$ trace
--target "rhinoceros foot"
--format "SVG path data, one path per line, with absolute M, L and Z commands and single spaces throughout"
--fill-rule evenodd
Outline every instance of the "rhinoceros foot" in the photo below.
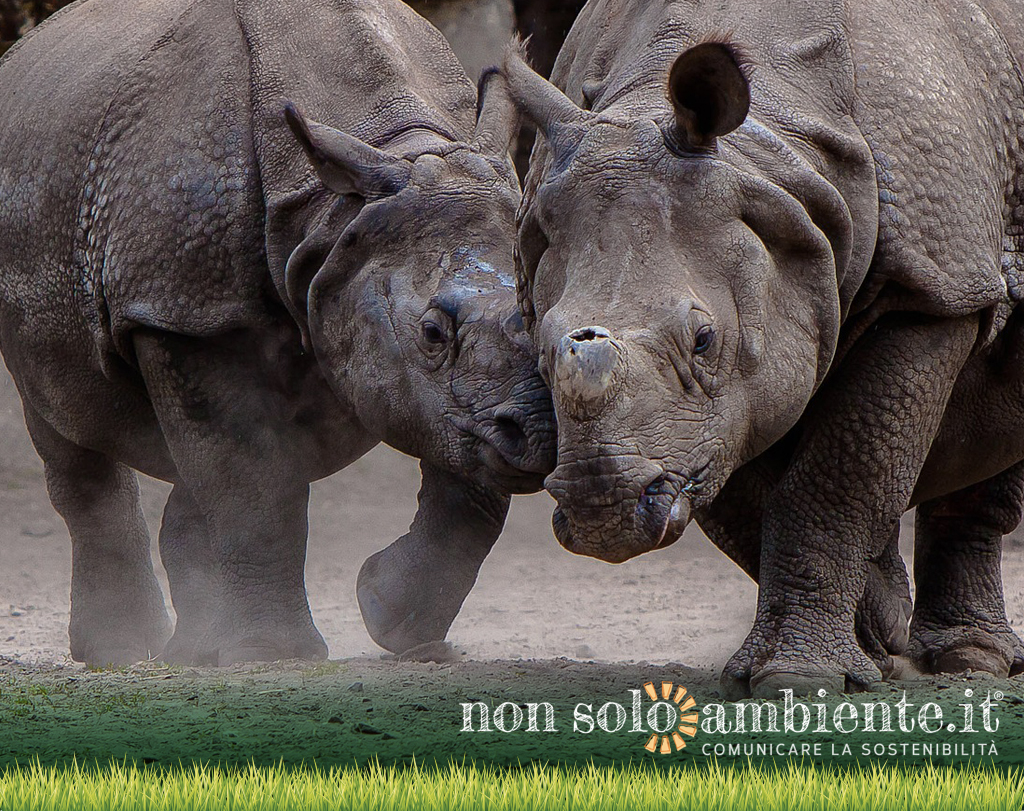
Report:
M 217 666 L 219 657 L 219 650 L 215 647 L 205 647 L 200 636 L 188 633 L 182 633 L 179 625 L 174 634 L 168 642 L 159 658 L 169 664 L 191 666 Z
M 327 646 L 320 634 L 313 629 L 313 633 L 303 638 L 296 638 L 290 634 L 277 634 L 270 636 L 247 637 L 230 644 L 223 646 L 219 649 L 218 663 L 221 667 L 243 662 L 266 661 L 275 661 L 285 659 L 298 659 L 314 661 L 321 661 L 327 658 Z
M 171 634 L 172 627 L 159 587 L 154 579 L 142 588 L 113 590 L 109 593 L 76 588 L 73 592 L 71 618 L 69 629 L 70 646 L 72 658 L 91 667 L 122 667 L 153 658 L 162 650 Z
M 793 690 L 794 695 L 808 695 L 824 689 L 829 694 L 875 689 L 882 679 L 881 671 L 864 653 L 853 638 L 843 639 L 844 634 L 837 633 L 807 638 L 803 644 L 797 643 L 795 634 L 776 627 L 771 623 L 757 623 L 744 644 L 725 666 L 720 680 L 728 699 L 735 700 L 750 697 L 772 699 L 780 699 L 782 690 Z
M 451 564 L 423 556 L 406 554 L 408 543 L 404 538 L 368 558 L 361 567 L 357 580 L 357 599 L 368 632 L 373 640 L 387 651 L 399 654 L 444 640 L 448 630 L 458 613 L 475 577 L 464 583 L 452 569 Z
M 414 587 L 417 581 L 422 581 L 421 573 L 417 571 L 404 560 L 398 560 L 391 546 L 366 559 L 357 577 L 357 599 L 366 628 L 372 639 L 385 650 L 398 654 L 443 640 L 462 603 L 462 599 L 448 600 L 443 588 L 427 590 Z
M 281 623 L 266 628 L 252 629 L 248 632 L 217 626 L 198 633 L 195 629 L 179 628 L 168 642 L 159 659 L 168 663 L 195 666 L 227 666 L 242 662 L 300 659 L 319 661 L 327 658 L 327 645 L 312 623 L 298 623 L 291 627 Z
M 989 673 L 997 677 L 1003 678 L 1024 673 L 1024 644 L 1009 627 L 987 631 L 973 626 L 931 627 L 915 623 L 909 649 L 909 655 L 916 665 L 925 672 L 936 673 L 962 673 L 968 671 Z
M 92 668 L 115 668 L 124 667 L 154 658 L 161 649 L 170 632 L 170 622 L 163 626 L 155 625 L 146 631 L 137 631 L 126 638 L 120 635 L 99 639 L 92 639 L 72 645 L 71 651 L 73 660 L 85 663 Z

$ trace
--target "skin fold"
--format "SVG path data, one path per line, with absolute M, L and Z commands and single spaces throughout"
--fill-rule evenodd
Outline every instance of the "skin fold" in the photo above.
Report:
M 312 622 L 303 582 L 309 483 L 346 466 L 381 440 L 424 461 L 420 509 L 409 535 L 374 557 L 359 575 L 358 595 L 370 635 L 395 652 L 444 637 L 503 523 L 510 493 L 536 491 L 555 460 L 552 406 L 516 305 L 512 253 L 519 188 L 508 154 L 517 119 L 504 93 L 476 92 L 438 31 L 394 0 L 305 0 L 285 6 L 260 0 L 164 1 L 88 0 L 55 15 L 21 40 L 0 62 L 0 314 L 0 346 L 22 398 L 30 434 L 44 462 L 50 498 L 70 528 L 73 562 L 70 640 L 73 658 L 95 665 L 127 663 L 154 656 L 186 664 L 325 657 L 327 647 Z M 158 539 L 178 620 L 173 635 L 153 572 L 133 469 L 174 483 Z
M 998 544 L 1020 519 L 1019 461 L 1024 460 L 1020 301 L 1024 119 L 1020 62 L 1024 52 L 1024 11 L 1004 0 L 931 4 L 913 0 L 786 0 L 751 9 L 750 4 L 592 0 L 581 13 L 546 83 L 512 50 L 504 66 L 512 97 L 544 135 L 532 158 L 520 220 L 517 270 L 521 306 L 538 346 L 540 368 L 552 390 L 559 427 L 558 466 L 545 482 L 558 504 L 553 523 L 560 542 L 572 551 L 616 563 L 675 541 L 691 517 L 760 584 L 757 617 L 748 639 L 726 666 L 722 679 L 736 696 L 871 686 L 892 669 L 891 654 L 907 652 L 926 670 L 985 670 L 1001 675 L 1021 670 L 1021 646 L 1006 621 L 1000 586 Z M 919 600 L 911 620 L 908 580 L 896 546 L 900 515 L 919 504 L 915 574 Z

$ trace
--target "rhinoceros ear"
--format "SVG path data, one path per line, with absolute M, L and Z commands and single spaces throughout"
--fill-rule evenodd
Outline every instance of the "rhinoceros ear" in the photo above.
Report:
M 483 154 L 501 158 L 505 158 L 518 136 L 520 121 L 517 109 L 509 94 L 506 82 L 498 67 L 491 67 L 484 71 L 478 84 L 477 122 L 472 144 L 476 150 Z
M 410 176 L 411 168 L 407 161 L 390 155 L 352 136 L 328 126 L 307 120 L 292 103 L 287 102 L 284 109 L 285 120 L 307 155 L 318 175 L 327 188 L 339 194 L 356 194 L 369 199 L 385 197 L 396 193 L 406 186 Z
M 507 50 L 502 71 L 504 75 L 510 96 L 516 105 L 542 132 L 550 147 L 556 163 L 572 154 L 578 145 L 583 127 L 594 117 L 593 113 L 583 110 L 551 83 L 535 72 L 525 61 L 521 43 L 513 42 Z
M 730 133 L 741 125 L 749 112 L 751 90 L 735 48 L 725 43 L 708 42 L 691 47 L 677 58 L 669 74 L 668 91 L 675 113 L 675 138 L 683 149 L 707 149 L 713 146 L 716 138 Z

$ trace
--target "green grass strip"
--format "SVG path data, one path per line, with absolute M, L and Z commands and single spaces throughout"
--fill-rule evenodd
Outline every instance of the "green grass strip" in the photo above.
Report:
M 592 766 L 558 767 L 531 765 L 516 769 L 461 765 L 426 768 L 413 766 L 320 769 L 313 767 L 256 767 L 225 768 L 197 765 L 170 769 L 116 762 L 105 766 L 10 767 L 0 773 L 0 810 L 7 811 L 249 811 L 279 809 L 310 811 L 347 809 L 401 811 L 457 809 L 580 811 L 623 809 L 720 809 L 727 811 L 801 811 L 815 809 L 834 811 L 913 811 L 920 808 L 941 811 L 1015 811 L 1024 808 L 1024 780 L 1021 772 L 969 767 L 960 769 L 940 766 L 904 767 L 875 766 L 847 769 L 789 766 L 708 766 L 661 769 Z

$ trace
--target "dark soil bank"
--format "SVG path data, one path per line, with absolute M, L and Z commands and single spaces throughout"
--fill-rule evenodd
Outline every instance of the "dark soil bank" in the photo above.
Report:
M 791 701 L 752 706 L 723 701 L 713 673 L 677 665 L 612 665 L 564 660 L 425 663 L 351 659 L 312 666 L 297 662 L 214 670 L 142 666 L 119 672 L 88 672 L 81 668 L 0 663 L 0 763 L 91 761 L 114 757 L 176 766 L 179 762 L 349 764 L 377 759 L 386 764 L 470 759 L 499 765 L 543 761 L 571 763 L 645 761 L 660 765 L 793 759 L 843 765 L 859 762 L 1020 764 L 1024 758 L 1024 680 L 939 679 L 888 686 L 879 692 Z M 642 686 L 651 681 L 659 692 L 663 681 L 686 687 L 700 721 L 684 749 L 665 755 L 644 751 L 652 729 L 664 726 L 666 711 L 656 713 Z M 873 730 L 867 728 L 866 702 L 875 705 Z M 882 707 L 889 707 L 891 730 L 886 732 Z M 737 728 L 737 707 L 744 718 L 744 730 Z M 471 705 L 468 732 L 465 705 Z

